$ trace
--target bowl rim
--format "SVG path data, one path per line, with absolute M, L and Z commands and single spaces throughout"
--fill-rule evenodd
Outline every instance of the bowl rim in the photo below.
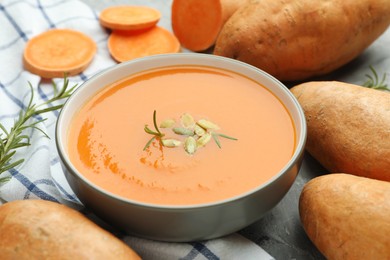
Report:
M 307 128 L 305 115 L 301 106 L 298 101 L 289 89 L 280 81 L 268 73 L 252 65 L 238 60 L 210 54 L 200 53 L 174 53 L 170 54 L 159 54 L 135 59 L 117 64 L 107 68 L 95 74 L 79 85 L 69 98 L 66 101 L 57 118 L 55 133 L 55 139 L 58 153 L 61 160 L 69 174 L 77 176 L 85 185 L 103 195 L 119 201 L 133 206 L 158 210 L 190 210 L 220 206 L 247 198 L 270 185 L 278 179 L 282 177 L 284 173 L 290 170 L 304 153 L 307 136 Z M 280 89 L 292 102 L 299 115 L 299 122 L 301 126 L 300 134 L 296 136 L 297 141 L 294 152 L 289 161 L 275 174 L 271 178 L 254 188 L 235 196 L 224 199 L 211 202 L 185 205 L 175 205 L 148 203 L 123 197 L 102 188 L 91 181 L 78 171 L 73 165 L 67 155 L 64 148 L 64 142 L 61 133 L 63 127 L 65 127 L 62 122 L 65 114 L 69 105 L 77 94 L 82 90 L 84 85 L 88 85 L 91 81 L 95 81 L 109 73 L 116 70 L 121 67 L 134 66 L 138 63 L 147 62 L 151 60 L 167 60 L 174 57 L 181 59 L 202 59 L 211 61 L 216 60 L 233 64 L 233 66 L 243 66 L 247 70 L 262 74 L 263 77 L 277 85 Z M 159 66 L 153 66 L 152 69 L 167 67 L 167 64 Z M 115 82 L 132 75 L 130 74 L 112 81 Z M 272 91 L 265 86 L 264 87 L 279 99 L 279 97 Z M 190 62 L 185 62 L 188 64 L 183 63 L 183 65 L 195 65 Z M 245 73 L 230 71 L 247 76 Z M 103 87 L 95 92 L 95 94 L 105 88 Z M 203 66 L 215 67 L 213 64 Z M 83 100 L 86 101 L 88 97 Z

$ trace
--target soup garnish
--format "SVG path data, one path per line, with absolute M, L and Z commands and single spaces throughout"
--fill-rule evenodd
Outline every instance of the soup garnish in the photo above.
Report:
M 145 125 L 144 130 L 147 133 L 154 136 L 146 143 L 143 150 L 148 149 L 152 142 L 156 140 L 159 141 L 162 146 L 170 148 L 179 147 L 184 143 L 184 150 L 191 155 L 196 152 L 198 148 L 203 147 L 213 138 L 218 147 L 222 148 L 219 138 L 220 137 L 232 140 L 238 140 L 238 139 L 215 131 L 220 129 L 220 127 L 211 121 L 205 119 L 201 119 L 197 121 L 188 113 L 184 113 L 180 118 L 181 125 L 174 127 L 176 123 L 176 120 L 170 118 L 165 120 L 160 124 L 160 128 L 171 128 L 172 132 L 180 136 L 186 136 L 184 142 L 174 138 L 164 138 L 166 134 L 161 132 L 157 123 L 156 109 L 153 114 L 153 123 L 155 130 L 151 130 L 147 124 Z

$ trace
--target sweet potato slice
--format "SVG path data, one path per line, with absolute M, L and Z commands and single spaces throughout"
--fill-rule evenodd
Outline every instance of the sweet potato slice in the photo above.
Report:
M 108 41 L 108 48 L 110 53 L 115 60 L 119 62 L 122 62 L 136 58 L 157 54 L 170 53 L 175 53 L 180 51 L 180 44 L 176 37 L 170 32 L 160 27 L 156 26 L 151 29 L 144 31 L 138 32 L 116 31 L 112 32 Z
M 157 24 L 161 17 L 161 13 L 157 10 L 153 8 L 144 6 L 115 6 L 104 9 L 100 14 L 99 19 L 101 25 L 107 28 L 115 30 L 139 30 L 151 28 Z
M 83 71 L 91 62 L 96 52 L 96 45 L 94 41 L 86 35 L 78 31 L 67 29 L 52 29 L 41 34 L 29 40 L 26 45 L 24 51 L 23 60 L 25 69 L 44 78 L 63 77 L 65 73 L 68 75 L 76 75 Z

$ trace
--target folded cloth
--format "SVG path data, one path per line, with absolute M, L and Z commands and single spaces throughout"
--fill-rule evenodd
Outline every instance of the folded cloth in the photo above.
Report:
M 27 41 L 38 34 L 53 28 L 66 28 L 81 31 L 90 37 L 96 42 L 98 49 L 93 61 L 87 69 L 79 75 L 70 78 L 70 85 L 79 84 L 98 72 L 116 64 L 110 56 L 107 47 L 108 32 L 99 25 L 97 12 L 85 4 L 77 0 L 6 0 L 0 2 L 0 122 L 6 129 L 10 129 L 20 110 L 25 108 L 31 94 L 28 82 L 30 82 L 35 94 L 33 103 L 41 103 L 53 96 L 53 89 L 50 82 L 30 73 L 23 68 L 22 59 L 24 47 Z M 37 126 L 49 135 L 50 139 L 35 129 L 28 130 L 25 134 L 29 136 L 31 144 L 28 148 L 19 148 L 13 160 L 24 158 L 24 163 L 0 175 L 0 178 L 11 177 L 9 181 L 0 184 L 0 204 L 10 201 L 24 199 L 42 199 L 62 203 L 80 210 L 84 208 L 67 183 L 57 152 L 54 139 L 55 133 L 55 127 L 58 111 L 46 113 L 43 117 L 48 118 Z M 133 248 L 145 259 L 274 259 L 256 244 L 238 234 L 234 234 L 218 239 L 193 243 L 171 243 L 159 242 L 123 235 L 116 234 L 125 242 Z M 165 1 L 161 3 L 154 1 L 135 0 L 131 3 L 153 6 L 160 9 L 168 10 L 172 1 Z M 169 25 L 169 14 L 163 14 L 161 24 Z M 62 79 L 54 79 L 57 84 L 62 85 Z

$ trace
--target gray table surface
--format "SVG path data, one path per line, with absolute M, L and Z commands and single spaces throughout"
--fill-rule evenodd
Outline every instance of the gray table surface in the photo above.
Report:
M 306 235 L 299 220 L 298 203 L 299 196 L 304 184 L 309 180 L 317 176 L 328 173 L 319 163 L 308 154 L 305 154 L 301 170 L 293 186 L 281 202 L 272 210 L 257 222 L 240 231 L 241 234 L 255 242 L 263 248 L 276 259 L 325 259 L 312 243 Z M 372 44 L 369 48 L 353 61 L 340 69 L 330 74 L 315 80 L 336 80 L 362 85 L 366 79 L 366 74 L 369 74 L 369 65 L 373 66 L 377 71 L 379 75 L 387 74 L 390 79 L 390 28 L 383 35 Z M 171 31 L 170 12 L 171 0 L 82 0 L 82 1 L 99 11 L 108 6 L 124 4 L 139 5 L 145 5 L 157 8 L 161 11 L 163 15 L 159 25 Z M 289 88 L 297 83 L 285 83 Z

